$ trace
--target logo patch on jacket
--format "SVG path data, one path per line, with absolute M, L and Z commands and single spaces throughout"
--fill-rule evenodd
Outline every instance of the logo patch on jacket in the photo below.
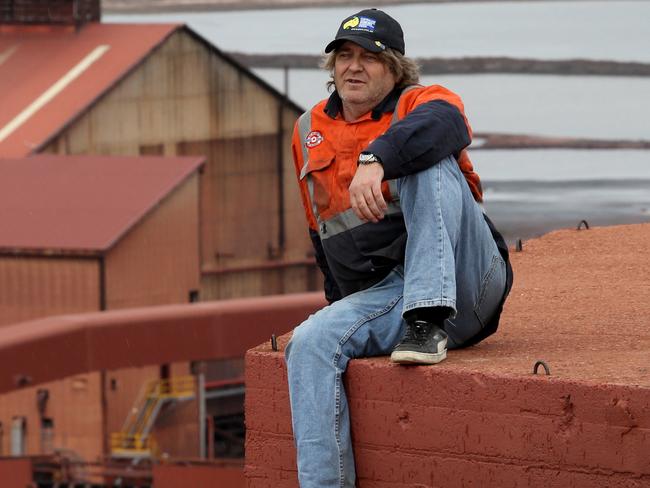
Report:
M 313 148 L 319 145 L 323 142 L 324 139 L 322 134 L 318 131 L 311 131 L 307 136 L 306 135 L 305 144 L 307 148 Z

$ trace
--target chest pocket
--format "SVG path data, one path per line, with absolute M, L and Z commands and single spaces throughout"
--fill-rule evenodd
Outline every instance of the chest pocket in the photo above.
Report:
M 332 196 L 332 192 L 335 175 L 333 165 L 335 158 L 332 156 L 316 156 L 308 161 L 303 167 L 300 175 L 300 179 L 305 181 L 308 189 L 313 211 L 317 220 L 321 220 L 322 213 L 326 212 L 330 207 Z

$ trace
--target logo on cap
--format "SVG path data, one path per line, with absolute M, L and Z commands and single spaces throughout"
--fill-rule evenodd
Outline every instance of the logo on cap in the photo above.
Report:
M 319 145 L 323 142 L 324 138 L 320 132 L 318 131 L 311 131 L 306 137 L 305 142 L 305 146 L 308 148 L 313 148 Z
M 359 18 L 355 16 L 343 24 L 343 29 L 348 30 L 353 28 L 359 25 L 360 20 Z
M 375 28 L 376 20 L 366 17 L 360 17 L 360 21 L 359 24 L 358 29 L 362 30 L 366 30 L 370 32 L 374 32 Z
M 343 23 L 343 29 L 346 30 L 363 31 L 370 32 L 374 32 L 376 23 L 376 20 L 371 18 L 362 16 L 361 17 L 355 16 Z

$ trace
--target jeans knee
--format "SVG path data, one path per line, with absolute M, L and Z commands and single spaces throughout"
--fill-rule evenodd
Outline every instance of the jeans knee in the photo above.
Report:
M 296 359 L 302 356 L 313 357 L 318 350 L 322 350 L 323 335 L 317 323 L 312 320 L 313 316 L 294 329 L 292 336 L 285 350 L 285 357 L 288 363 L 290 359 Z
M 407 198 L 411 194 L 416 194 L 421 191 L 428 195 L 432 192 L 437 192 L 442 189 L 447 192 L 450 187 L 454 188 L 461 185 L 465 180 L 456 161 L 452 156 L 448 156 L 437 163 L 418 172 L 402 177 L 397 180 L 397 187 L 401 199 Z M 404 196 L 402 192 L 406 193 Z

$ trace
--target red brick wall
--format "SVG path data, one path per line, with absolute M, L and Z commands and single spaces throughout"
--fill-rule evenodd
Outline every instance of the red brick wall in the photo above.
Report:
M 394 366 L 384 358 L 351 361 L 347 378 L 359 488 L 476 487 L 486 488 L 533 487 L 556 488 L 579 487 L 650 487 L 650 390 L 645 388 L 581 383 L 540 376 L 482 374 L 448 368 Z M 297 488 L 285 368 L 282 353 L 274 353 L 265 345 L 246 354 L 246 412 L 247 436 L 245 473 L 248 488 Z
M 214 464 L 202 464 L 204 465 L 190 464 L 184 466 L 174 465 L 158 464 L 153 466 L 153 483 L 156 488 L 176 488 L 180 487 L 203 488 L 244 488 L 244 478 L 241 466 L 230 466 Z

